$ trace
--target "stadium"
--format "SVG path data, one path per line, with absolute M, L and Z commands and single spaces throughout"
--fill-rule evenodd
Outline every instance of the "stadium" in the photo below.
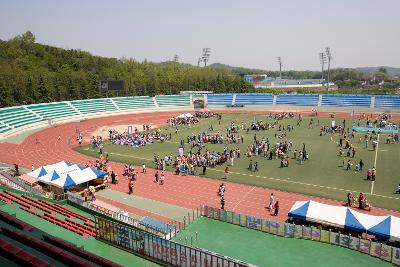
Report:
M 333 267 L 342 266 L 361 267 L 400 266 L 400 178 L 399 174 L 400 80 L 400 58 L 398 33 L 400 1 L 335 1 L 319 0 L 297 1 L 201 1 L 140 1 L 108 0 L 84 1 L 13 0 L 0 2 L 0 267 L 34 266 L 131 267 L 175 266 L 194 267 Z
M 8 266 L 15 264 L 101 266 L 127 265 L 135 261 L 134 266 L 170 265 L 175 266 L 280 266 L 296 261 L 305 266 L 315 263 L 316 257 L 303 256 L 317 252 L 319 264 L 334 266 L 351 261 L 354 266 L 383 266 L 390 263 L 399 264 L 399 197 L 395 193 L 398 181 L 393 168 L 399 152 L 396 141 L 385 141 L 390 134 L 396 135 L 399 117 L 400 97 L 396 96 L 286 94 L 278 95 L 242 93 L 232 94 L 196 94 L 120 97 L 27 105 L 0 109 L 2 138 L 0 162 L 4 162 L 1 173 L 1 211 L 2 261 Z M 253 143 L 262 144 L 268 139 L 274 147 L 287 138 L 293 146 L 288 154 L 287 168 L 280 166 L 280 156 L 274 154 L 271 160 L 262 150 L 255 152 L 248 147 Z M 176 163 L 179 156 L 204 153 L 204 150 L 221 152 L 217 165 L 208 164 L 205 172 L 202 164 L 190 162 L 188 170 Z M 356 156 L 337 155 L 340 134 L 331 130 L 343 124 L 353 128 L 354 137 L 347 137 L 357 150 Z M 371 206 L 369 210 L 356 203 L 345 206 L 347 192 L 363 192 Z M 121 132 L 127 138 L 142 134 L 153 137 L 144 144 L 133 143 L 121 145 Z M 269 207 L 271 192 L 280 204 L 277 217 Z M 372 142 L 364 147 L 364 134 L 376 135 L 378 144 L 374 147 Z M 376 179 L 365 180 L 366 169 L 374 167 L 377 171 Z M 308 152 L 304 161 L 292 155 L 296 149 L 300 155 L 303 145 Z M 381 128 L 373 128 L 366 120 L 385 120 Z M 227 190 L 221 193 L 226 202 L 221 210 L 219 186 L 222 182 Z M 266 247 L 280 257 L 262 257 Z M 154 181 L 156 170 L 164 175 L 162 184 Z M 361 156 L 365 166 L 361 171 L 355 166 Z M 355 162 L 347 171 L 341 159 Z M 130 180 L 134 180 L 133 195 L 128 194 Z M 249 161 L 258 162 L 257 170 L 247 166 Z M 282 246 L 295 247 L 288 256 Z M 223 150 L 236 150 L 231 158 Z M 205 137 L 211 135 L 215 137 L 214 142 L 208 142 Z M 228 178 L 223 176 L 227 166 L 229 170 Z M 133 175 L 126 167 L 132 163 Z M 154 137 L 155 132 L 166 138 Z M 264 129 L 257 126 L 270 125 Z

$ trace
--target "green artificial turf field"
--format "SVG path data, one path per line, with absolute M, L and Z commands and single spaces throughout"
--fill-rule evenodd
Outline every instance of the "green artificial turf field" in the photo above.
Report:
M 400 182 L 397 169 L 400 156 L 400 149 L 398 144 L 385 144 L 385 135 L 380 135 L 380 140 L 377 152 L 372 150 L 371 144 L 366 150 L 364 143 L 358 140 L 366 133 L 358 133 L 351 141 L 356 148 L 356 157 L 352 158 L 353 170 L 347 172 L 342 165 L 342 160 L 347 158 L 338 156 L 338 136 L 330 134 L 319 136 L 320 129 L 317 125 L 317 120 L 321 125 L 330 125 L 332 119 L 325 118 L 314 118 L 314 128 L 308 129 L 310 117 L 304 117 L 300 127 L 296 125 L 298 118 L 280 120 L 281 125 L 294 125 L 294 131 L 288 132 L 286 138 L 275 138 L 275 133 L 282 134 L 276 129 L 261 131 L 250 131 L 240 130 L 237 135 L 243 135 L 245 143 L 237 144 L 205 144 L 205 148 L 211 151 L 223 152 L 224 147 L 233 148 L 240 148 L 242 154 L 240 159 L 236 158 L 233 165 L 230 169 L 229 181 L 312 195 L 345 201 L 347 190 L 367 193 L 368 199 L 372 205 L 400 211 L 400 196 L 393 193 Z M 143 163 L 150 167 L 154 167 L 153 155 L 157 154 L 161 157 L 171 154 L 175 156 L 178 152 L 180 140 L 185 140 L 185 154 L 190 149 L 187 143 L 187 136 L 207 132 L 210 125 L 214 128 L 213 133 L 221 132 L 225 137 L 227 127 L 231 125 L 232 121 L 239 126 L 243 123 L 250 125 L 254 116 L 247 114 L 223 114 L 220 126 L 217 118 L 201 119 L 200 123 L 190 127 L 182 125 L 178 126 L 179 132 L 175 135 L 175 128 L 168 127 L 162 129 L 162 133 L 172 133 L 172 139 L 163 143 L 157 143 L 139 147 L 112 145 L 107 141 L 104 145 L 103 151 L 109 153 L 110 160 L 114 161 L 139 165 Z M 269 160 L 261 156 L 254 156 L 250 159 L 258 162 L 259 168 L 257 173 L 247 170 L 250 158 L 245 156 L 247 146 L 252 143 L 255 134 L 259 141 L 262 137 L 269 138 L 271 145 L 287 140 L 293 142 L 293 149 L 301 150 L 304 142 L 310 159 L 302 164 L 292 159 L 289 167 L 280 168 L 280 160 Z M 214 168 L 208 168 L 206 176 L 211 178 L 222 179 L 225 165 Z M 366 171 L 374 165 L 376 160 L 377 178 L 374 183 L 366 180 Z M 86 146 L 76 148 L 76 151 L 95 157 L 99 156 L 98 151 Z M 364 163 L 364 170 L 360 172 L 355 172 L 355 166 L 361 158 Z M 264 115 L 256 115 L 256 119 L 273 123 L 274 119 Z M 351 127 L 353 120 L 346 119 L 346 127 Z M 335 119 L 338 125 L 342 124 L 343 119 Z M 197 152 L 197 148 L 193 148 L 193 153 Z M 174 170 L 171 166 L 167 170 Z
M 202 217 L 198 219 L 175 237 L 173 240 L 184 243 L 185 237 L 190 241 L 190 237 L 195 238 L 196 234 L 198 238 L 193 245 L 199 247 L 223 254 L 224 255 L 251 263 L 260 266 L 296 266 L 301 267 L 310 266 L 319 266 L 330 267 L 343 266 L 362 267 L 372 266 L 376 267 L 381 266 L 391 266 L 391 264 L 365 254 L 350 249 L 315 241 L 287 238 L 273 235 L 239 226 Z

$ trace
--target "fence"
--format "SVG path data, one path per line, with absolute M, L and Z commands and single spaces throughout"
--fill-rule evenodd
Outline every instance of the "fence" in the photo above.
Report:
M 67 192 L 66 196 L 69 201 L 78 205 L 78 206 L 86 208 L 99 213 L 106 216 L 114 219 L 118 221 L 129 225 L 165 239 L 170 239 L 175 236 L 177 232 L 181 231 L 183 225 L 179 222 L 171 222 L 175 227 L 168 232 L 166 232 L 162 229 L 156 227 L 139 221 L 120 211 L 119 212 L 113 211 L 101 206 L 97 205 L 92 202 L 85 202 L 83 198 L 79 195 L 71 192 Z
M 2 172 L 0 172 L 0 176 L 4 177 L 4 182 L 8 185 L 15 188 L 16 189 L 24 191 L 32 194 L 37 195 L 44 197 L 47 197 L 47 193 L 37 188 L 35 188 L 30 185 L 26 184 L 24 180 L 20 179 L 18 176 L 14 176 L 9 173 L 5 171 Z
M 282 222 L 273 220 L 259 218 L 252 216 L 237 213 L 206 206 L 202 206 L 201 212 L 203 216 L 214 219 L 269 233 L 289 238 L 299 238 L 306 239 L 333 244 L 362 252 L 382 259 L 397 265 L 400 265 L 400 248 L 392 247 L 388 245 L 352 236 L 330 231 L 322 230 L 316 227 L 310 227 Z
M 238 267 L 253 266 L 247 263 L 206 250 L 195 248 L 164 239 L 152 234 L 103 218 L 95 217 L 96 228 L 97 234 L 97 238 L 103 240 L 121 248 L 126 249 L 135 253 L 138 253 L 163 264 L 175 266 L 202 267 L 215 267 L 219 266 L 230 267 Z

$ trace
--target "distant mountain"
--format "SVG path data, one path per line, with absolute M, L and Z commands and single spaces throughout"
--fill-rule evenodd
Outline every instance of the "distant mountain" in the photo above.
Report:
M 247 68 L 243 67 L 236 67 L 220 63 L 214 63 L 208 66 L 212 68 L 223 69 L 234 72 L 234 73 L 243 75 L 244 74 L 264 74 L 268 72 L 268 71 L 260 69 Z
M 359 67 L 355 69 L 362 72 L 371 73 L 379 72 L 377 71 L 381 68 L 385 68 L 387 72 L 387 75 L 392 77 L 395 76 L 400 76 L 400 68 L 390 67 L 385 66 L 382 66 L 378 67 Z

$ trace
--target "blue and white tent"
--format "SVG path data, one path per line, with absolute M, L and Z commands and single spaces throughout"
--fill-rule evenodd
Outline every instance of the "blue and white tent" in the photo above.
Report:
M 364 232 L 392 240 L 400 240 L 400 218 L 393 216 L 375 216 L 359 212 L 346 207 L 323 204 L 315 201 L 297 201 L 292 207 L 288 214 L 289 217 L 322 224 L 329 225 L 354 231 L 363 233 Z
M 59 188 L 66 189 L 72 186 L 80 184 L 99 178 L 101 178 L 107 175 L 107 173 L 98 170 L 94 168 L 82 166 L 82 165 L 70 163 L 71 162 L 62 161 L 57 163 L 50 165 L 43 166 L 39 168 L 32 172 L 28 173 L 28 175 L 33 177 L 42 182 L 59 187 Z

